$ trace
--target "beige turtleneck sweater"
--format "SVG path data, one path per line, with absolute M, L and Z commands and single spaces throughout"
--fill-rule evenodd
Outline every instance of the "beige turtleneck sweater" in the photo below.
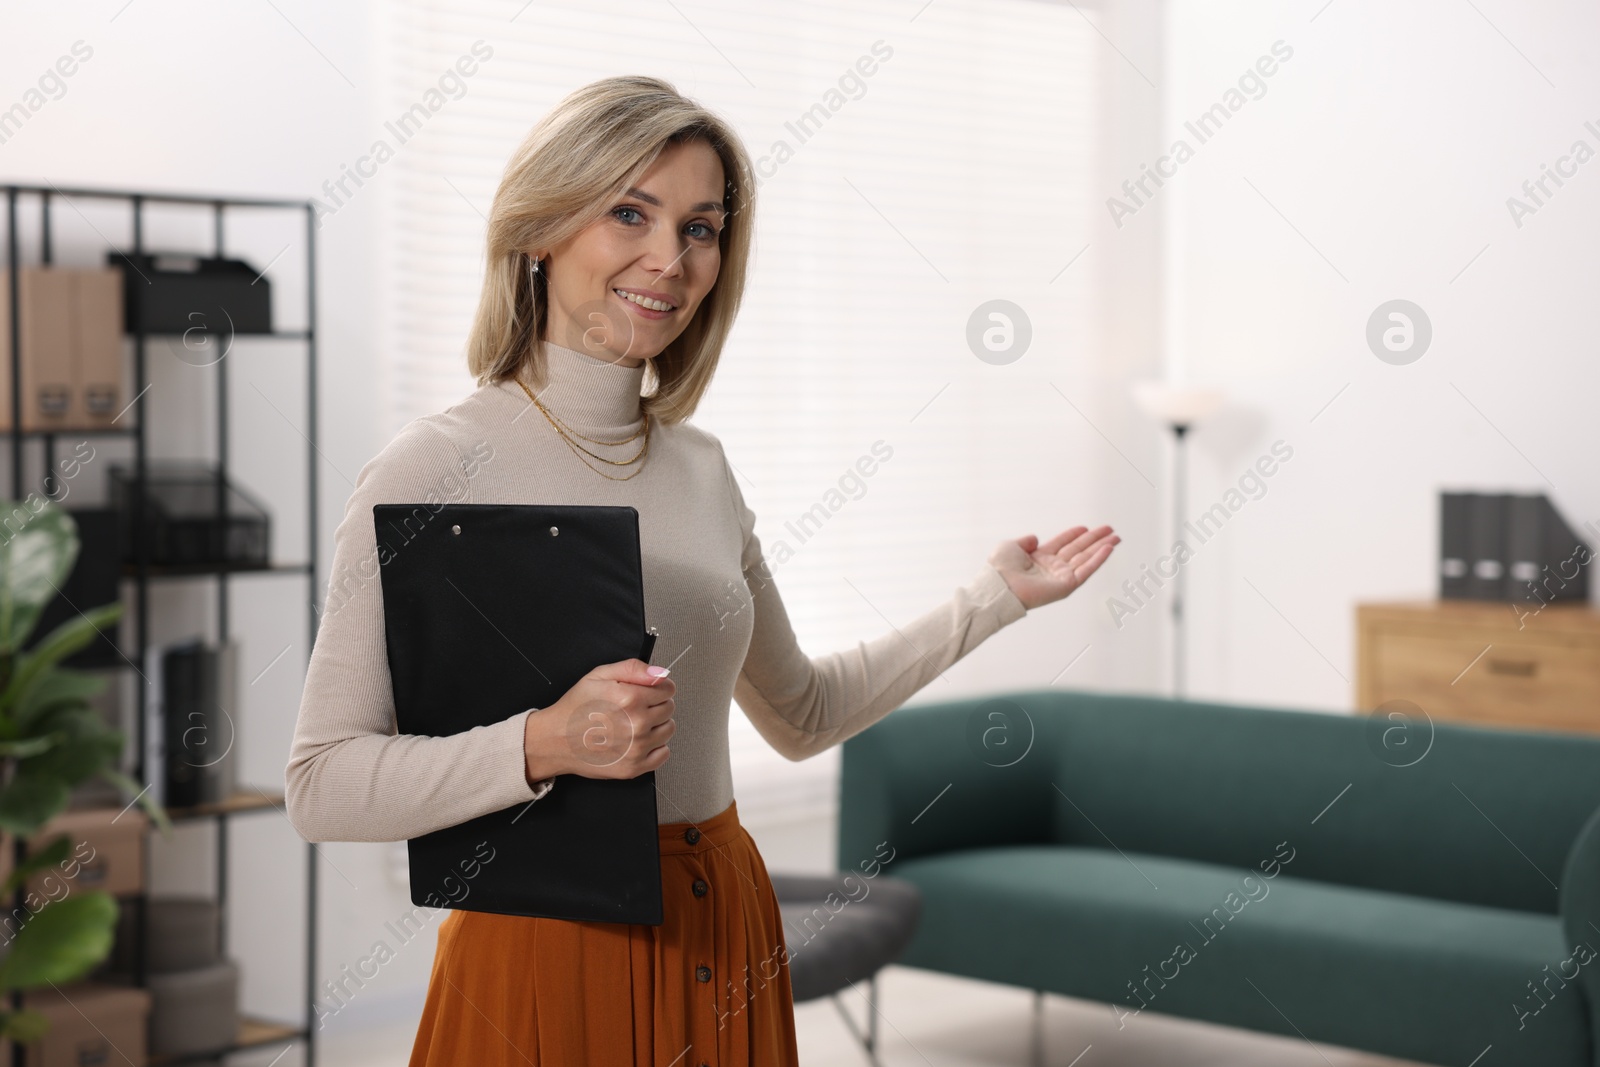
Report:
M 410 838 L 541 797 L 561 778 L 529 784 L 524 768 L 524 711 L 496 724 L 441 737 L 397 734 L 388 666 L 372 507 L 376 503 L 548 503 L 631 505 L 638 510 L 647 622 L 660 631 L 652 662 L 672 666 L 677 723 L 668 760 L 656 771 L 659 822 L 704 820 L 724 810 L 733 799 L 728 733 L 730 706 L 735 701 L 773 748 L 796 762 L 842 742 L 888 714 L 1001 627 L 1025 615 L 1026 608 L 988 562 L 947 600 L 907 624 L 843 651 L 809 658 L 799 647 L 734 475 L 717 437 L 689 423 L 653 423 L 642 471 L 629 480 L 609 480 L 585 466 L 514 381 L 482 386 L 442 412 L 414 419 L 362 468 L 337 529 L 324 609 L 306 678 L 285 776 L 288 816 L 307 841 L 390 841 Z M 625 438 L 637 425 L 644 372 L 551 344 L 542 404 L 574 430 L 594 438 Z M 613 447 L 583 443 L 608 458 L 624 459 L 638 451 L 638 442 Z

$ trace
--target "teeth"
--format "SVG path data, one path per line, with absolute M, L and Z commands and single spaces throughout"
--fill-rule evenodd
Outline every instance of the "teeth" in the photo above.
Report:
M 617 289 L 613 291 L 620 296 L 648 309 L 660 311 L 668 311 L 673 309 L 673 305 Z

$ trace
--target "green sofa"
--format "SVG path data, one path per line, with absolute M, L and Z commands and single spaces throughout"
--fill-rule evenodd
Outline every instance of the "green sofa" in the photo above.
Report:
M 1456 1067 L 1600 1067 L 1600 738 L 1430 722 L 1425 714 L 1345 715 L 1046 689 L 903 708 L 843 744 L 838 856 L 839 868 L 905 878 L 923 891 L 922 921 L 900 964 L 1105 1002 L 1120 1025 L 1146 1010 Z

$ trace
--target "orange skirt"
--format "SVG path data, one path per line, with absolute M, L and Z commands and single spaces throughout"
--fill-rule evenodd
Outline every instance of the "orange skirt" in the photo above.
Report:
M 664 921 L 660 926 L 578 921 L 455 910 L 441 922 L 430 984 L 408 1067 L 569 1067 L 582 1064 L 624 1067 L 799 1067 L 787 950 L 778 902 L 764 863 L 732 804 L 708 821 L 659 824 Z

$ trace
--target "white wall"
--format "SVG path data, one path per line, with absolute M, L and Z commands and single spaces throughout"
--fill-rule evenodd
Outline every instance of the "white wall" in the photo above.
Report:
M 1248 502 L 1191 565 L 1192 693 L 1240 702 L 1348 711 L 1354 702 L 1354 606 L 1362 600 L 1429 598 L 1436 591 L 1437 491 L 1447 485 L 1548 492 L 1575 527 L 1600 518 L 1600 491 L 1583 431 L 1600 376 L 1590 352 L 1597 267 L 1591 241 L 1600 220 L 1600 163 L 1589 162 L 1518 228 L 1505 202 L 1580 139 L 1599 150 L 1593 51 L 1600 13 L 1576 2 L 1459 4 L 1313 0 L 1293 4 L 1235 1 L 1168 5 L 1170 50 L 1162 81 L 1168 145 L 1280 38 L 1293 49 L 1260 98 L 1247 101 L 1157 195 L 1171 218 L 1169 275 L 1182 282 L 1170 309 L 1168 357 L 1193 379 L 1218 384 L 1233 398 L 1228 410 L 1195 432 L 1191 515 L 1216 500 L 1248 464 L 1280 438 L 1295 450 L 1262 499 Z M 1413 300 L 1433 321 L 1432 346 L 1414 363 L 1397 367 L 1378 360 L 1363 340 L 1367 318 L 1379 304 L 1395 298 Z

